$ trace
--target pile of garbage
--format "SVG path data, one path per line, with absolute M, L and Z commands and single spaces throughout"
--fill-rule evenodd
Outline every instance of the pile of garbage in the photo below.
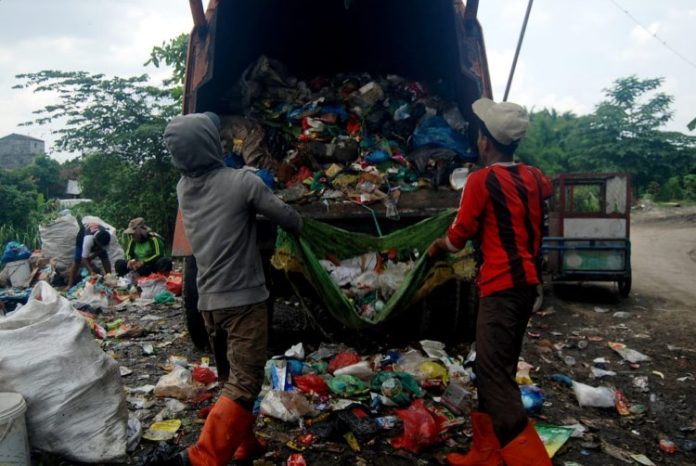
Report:
M 340 261 L 335 258 L 325 259 L 318 261 L 335 284 L 342 289 L 349 301 L 353 304 L 360 315 L 366 318 L 370 318 L 384 308 L 385 304 L 401 286 L 409 272 L 412 270 L 419 255 L 418 251 L 403 251 L 401 254 L 394 248 L 382 253 L 372 252 Z
M 423 84 L 397 76 L 374 77 L 367 74 L 338 74 L 332 77 L 319 77 L 306 81 L 291 77 L 280 62 L 263 56 L 246 70 L 236 88 L 232 106 L 237 115 L 223 116 L 221 129 L 226 165 L 234 168 L 253 167 L 265 182 L 286 202 L 304 202 L 319 199 L 326 201 L 351 201 L 365 204 L 389 201 L 395 204 L 400 193 L 428 187 L 436 189 L 449 183 L 449 176 L 454 169 L 474 160 L 466 135 L 468 125 L 456 105 L 431 94 Z

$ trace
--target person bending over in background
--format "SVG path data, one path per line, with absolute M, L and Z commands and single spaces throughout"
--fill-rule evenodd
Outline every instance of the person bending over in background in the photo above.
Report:
M 68 289 L 72 288 L 76 283 L 79 272 L 82 266 L 86 267 L 92 276 L 98 273 L 92 262 L 96 257 L 100 258 L 104 273 L 111 273 L 111 265 L 107 251 L 108 246 L 112 240 L 110 232 L 105 228 L 96 224 L 83 225 L 81 221 L 77 220 L 80 226 L 76 239 L 74 258 L 69 274 Z

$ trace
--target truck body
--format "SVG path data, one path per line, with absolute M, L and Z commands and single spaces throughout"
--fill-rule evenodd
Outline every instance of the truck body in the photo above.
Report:
M 194 23 L 188 48 L 183 113 L 211 111 L 221 114 L 229 114 L 226 96 L 248 66 L 263 55 L 283 62 L 290 75 L 303 79 L 345 72 L 367 72 L 374 76 L 398 75 L 427 85 L 436 83 L 440 97 L 456 103 L 467 122 L 473 119 L 471 103 L 482 96 L 491 97 L 491 87 L 482 32 L 477 19 L 478 0 L 469 0 L 466 4 L 460 0 L 210 0 L 204 13 L 201 0 L 190 0 Z M 459 205 L 460 192 L 447 188 L 402 192 L 398 205 L 399 220 L 387 220 L 383 204 L 371 206 L 384 234 Z M 328 206 L 318 201 L 294 207 L 304 216 L 322 220 L 349 230 L 376 234 L 373 212 L 352 202 L 332 203 Z M 172 255 L 190 257 L 191 249 L 179 217 L 176 228 Z M 273 248 L 273 229 L 260 223 L 259 232 L 262 251 Z M 188 258 L 188 276 L 196 269 Z M 189 307 L 194 296 L 189 279 Z

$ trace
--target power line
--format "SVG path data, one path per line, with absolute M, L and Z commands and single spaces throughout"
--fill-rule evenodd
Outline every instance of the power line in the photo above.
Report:
M 652 32 L 645 26 L 627 10 L 620 5 L 616 0 L 608 0 L 613 4 L 620 10 L 624 13 L 635 23 L 647 33 L 678 57 L 691 66 L 696 69 L 696 63 L 695 63 L 680 53 L 672 47 L 664 40 L 655 33 Z

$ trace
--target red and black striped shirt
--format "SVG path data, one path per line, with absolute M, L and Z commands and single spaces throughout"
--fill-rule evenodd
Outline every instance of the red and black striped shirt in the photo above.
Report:
M 551 182 L 537 168 L 521 164 L 494 164 L 469 175 L 460 203 L 459 211 L 447 234 L 447 242 L 453 251 L 462 249 L 467 241 L 476 237 L 480 243 L 483 261 L 478 278 L 479 293 L 482 297 L 514 287 L 539 284 L 540 280 L 536 266 L 536 261 L 541 244 L 543 215 L 543 200 L 551 196 L 552 190 Z

